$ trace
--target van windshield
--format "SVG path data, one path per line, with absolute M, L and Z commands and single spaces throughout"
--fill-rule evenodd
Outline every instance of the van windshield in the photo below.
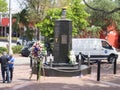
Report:
M 108 49 L 112 49 L 112 46 L 107 43 L 106 41 L 102 41 L 102 47 Z

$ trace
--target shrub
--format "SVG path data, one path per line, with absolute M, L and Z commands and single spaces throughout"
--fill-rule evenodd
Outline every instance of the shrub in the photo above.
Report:
M 2 54 L 5 50 L 7 52 L 8 51 L 6 47 L 0 47 L 0 54 Z
M 22 48 L 24 47 L 20 45 L 16 45 L 18 46 L 13 46 L 12 49 L 14 54 L 18 53 L 19 54 L 20 53 Z

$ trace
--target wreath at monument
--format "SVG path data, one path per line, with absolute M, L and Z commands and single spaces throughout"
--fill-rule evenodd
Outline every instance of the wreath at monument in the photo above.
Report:
M 45 54 L 45 49 L 44 44 L 40 41 L 38 41 L 34 43 L 30 50 L 31 52 L 31 56 L 35 58 L 36 57 L 37 57 L 41 54 L 45 55 L 43 54 Z
M 32 73 L 36 74 L 35 73 L 38 75 L 37 76 L 37 80 L 39 80 L 41 75 L 41 71 L 43 59 L 44 55 L 45 57 L 46 51 L 44 44 L 40 41 L 38 41 L 34 43 L 30 50 L 31 54 L 30 52 L 30 55 L 32 58 L 34 62 L 33 69 L 32 68 Z

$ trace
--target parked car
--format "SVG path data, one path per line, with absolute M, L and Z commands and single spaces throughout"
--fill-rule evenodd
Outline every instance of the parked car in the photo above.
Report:
M 19 45 L 25 45 L 27 41 L 26 38 L 22 37 L 19 37 L 17 40 L 16 44 Z
M 36 41 L 30 41 L 32 42 L 28 42 L 27 45 L 24 46 L 21 51 L 21 55 L 27 57 L 30 55 L 30 50 L 29 50 L 33 45 L 35 42 Z

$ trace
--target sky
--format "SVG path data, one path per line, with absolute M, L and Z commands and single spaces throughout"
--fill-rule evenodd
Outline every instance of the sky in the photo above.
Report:
M 22 8 L 20 6 L 19 2 L 22 3 L 23 0 L 11 0 L 11 11 L 12 13 L 17 13 L 17 12 L 21 11 Z M 6 0 L 8 4 L 8 8 L 9 8 L 9 0 Z M 19 2 L 18 2 L 19 1 Z

